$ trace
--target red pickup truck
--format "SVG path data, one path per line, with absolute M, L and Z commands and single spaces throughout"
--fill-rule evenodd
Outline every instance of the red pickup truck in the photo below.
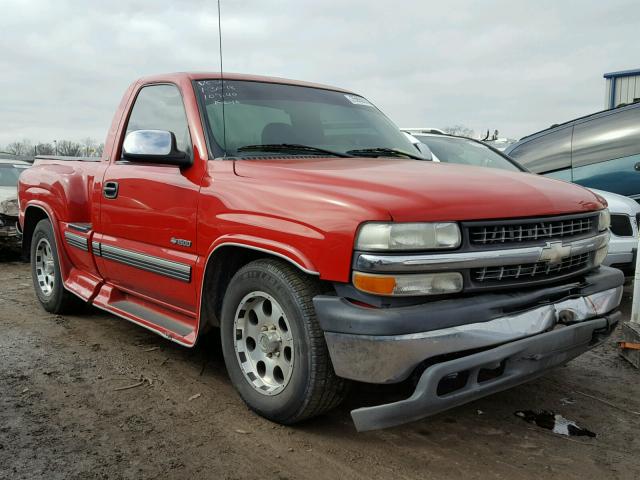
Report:
M 369 101 L 354 93 L 326 86 L 256 76 L 179 73 L 142 78 L 127 90 L 114 117 L 101 160 L 42 157 L 19 178 L 19 223 L 30 258 L 36 295 L 47 312 L 67 312 L 83 300 L 190 348 L 206 330 L 219 326 L 225 361 L 231 381 L 249 407 L 270 419 L 287 425 L 322 413 L 339 404 L 353 381 L 381 384 L 413 383 L 414 393 L 406 400 L 353 410 L 352 416 L 358 430 L 381 428 L 424 417 L 529 380 L 601 343 L 618 323 L 623 280 L 621 272 L 600 265 L 607 253 L 609 217 L 604 200 L 583 188 L 530 174 L 431 162 Z

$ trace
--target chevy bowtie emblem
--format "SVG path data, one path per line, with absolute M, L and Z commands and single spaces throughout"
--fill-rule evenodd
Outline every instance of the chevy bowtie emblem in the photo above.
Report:
M 562 242 L 547 242 L 545 247 L 542 250 L 540 254 L 539 261 L 543 261 L 547 262 L 551 264 L 557 264 L 561 263 L 564 258 L 570 256 L 571 252 L 571 246 L 563 246 Z

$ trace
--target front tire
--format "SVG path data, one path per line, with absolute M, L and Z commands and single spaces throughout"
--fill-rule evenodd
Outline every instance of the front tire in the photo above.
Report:
M 317 281 L 303 274 L 288 264 L 280 260 L 262 259 L 247 264 L 234 275 L 225 294 L 221 318 L 221 334 L 224 359 L 232 383 L 249 408 L 266 418 L 284 424 L 292 424 L 321 414 L 337 406 L 347 393 L 347 381 L 336 376 L 331 364 L 323 333 L 316 320 L 312 298 L 320 292 Z
M 79 299 L 64 288 L 60 269 L 58 253 L 53 228 L 48 219 L 42 219 L 36 226 L 33 233 L 30 253 L 32 276 L 36 296 L 45 310 L 55 314 L 68 313 L 76 309 L 82 303 Z

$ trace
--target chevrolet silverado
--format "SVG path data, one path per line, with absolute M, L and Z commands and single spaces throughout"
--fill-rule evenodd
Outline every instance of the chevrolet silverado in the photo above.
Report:
M 250 409 L 274 421 L 288 425 L 318 415 L 338 405 L 353 382 L 412 384 L 413 394 L 402 400 L 351 411 L 357 430 L 382 428 L 425 417 L 530 380 L 600 344 L 618 323 L 623 277 L 619 271 L 601 265 L 607 254 L 609 214 L 603 199 L 585 189 L 527 173 L 431 162 L 374 105 L 360 95 L 337 88 L 282 79 L 232 74 L 181 73 L 142 78 L 127 89 L 111 123 L 102 158 L 96 161 L 52 157 L 36 159 L 34 167 L 22 173 L 19 185 L 19 220 L 25 251 L 29 252 L 36 295 L 47 312 L 61 313 L 87 302 L 190 348 L 209 329 L 219 327 L 223 353 L 230 380 Z

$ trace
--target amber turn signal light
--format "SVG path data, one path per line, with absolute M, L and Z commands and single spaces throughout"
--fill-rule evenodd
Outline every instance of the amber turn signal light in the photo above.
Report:
M 353 274 L 353 284 L 358 290 L 376 295 L 395 296 L 409 296 L 436 295 L 460 292 L 463 287 L 463 276 L 458 272 L 451 272 L 416 274 L 409 274 L 387 275 L 373 274 L 355 271 Z
M 353 279 L 354 286 L 358 289 L 364 292 L 381 295 L 392 295 L 395 289 L 396 285 L 395 277 L 391 276 L 383 275 L 368 274 L 359 272 L 354 272 Z

